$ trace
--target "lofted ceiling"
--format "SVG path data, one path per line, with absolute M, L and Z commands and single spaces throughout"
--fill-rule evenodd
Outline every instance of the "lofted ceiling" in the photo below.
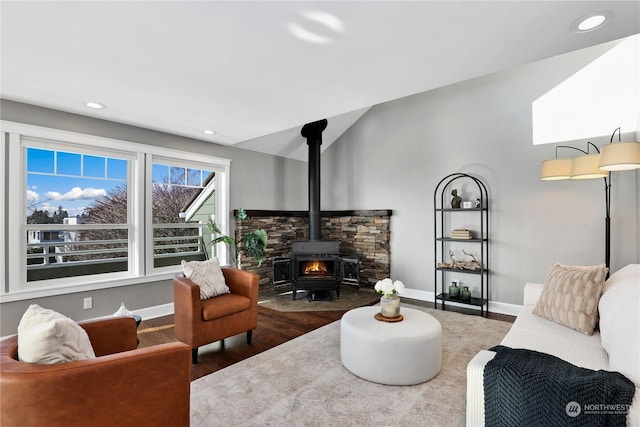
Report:
M 306 159 L 306 149 L 299 131 L 303 124 L 328 117 L 330 125 L 323 136 L 325 149 L 373 105 L 635 34 L 640 32 L 640 1 L 349 1 L 333 2 L 280 1 L 2 1 L 0 5 L 1 33 L 1 64 L 0 97 L 8 99 L 198 139 L 302 160 Z M 593 12 L 604 12 L 611 18 L 599 29 L 579 34 L 570 28 L 577 19 Z M 91 110 L 83 104 L 91 100 L 107 105 L 107 109 Z M 204 129 L 216 130 L 214 135 L 203 134 Z

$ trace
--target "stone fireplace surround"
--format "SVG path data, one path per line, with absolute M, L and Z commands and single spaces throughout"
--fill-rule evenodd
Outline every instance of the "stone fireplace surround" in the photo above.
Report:
M 309 240 L 309 212 L 305 211 L 246 210 L 247 218 L 236 224 L 236 231 L 239 238 L 239 259 L 241 268 L 257 273 L 260 277 L 260 293 L 290 286 L 280 284 L 278 288 L 273 284 L 273 259 L 281 257 L 291 257 L 291 242 Z M 391 210 L 347 210 L 343 211 L 321 211 L 321 240 L 339 241 L 341 256 L 357 256 L 360 261 L 360 286 L 370 288 L 379 280 L 390 276 L 390 228 Z M 268 235 L 268 239 L 265 259 L 258 269 L 256 261 L 244 253 L 241 236 L 260 228 L 264 229 Z M 238 213 L 234 210 L 234 217 Z

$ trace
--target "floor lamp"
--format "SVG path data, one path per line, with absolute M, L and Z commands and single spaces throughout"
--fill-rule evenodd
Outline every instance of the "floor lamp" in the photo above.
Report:
M 556 147 L 556 158 L 542 162 L 541 179 L 546 180 L 581 179 L 588 179 L 603 178 L 605 185 L 605 264 L 609 272 L 610 266 L 610 253 L 611 241 L 610 230 L 611 222 L 610 218 L 611 194 L 611 172 L 636 169 L 640 168 L 640 143 L 634 142 L 621 142 L 620 128 L 616 128 L 612 135 L 609 144 L 603 146 L 601 151 L 593 143 L 587 142 L 587 151 L 574 147 L 561 145 Z M 559 148 L 565 148 L 580 151 L 583 155 L 573 158 L 557 158 Z M 619 142 L 613 143 L 614 136 L 617 132 Z M 590 147 L 595 149 L 596 153 L 590 154 Z

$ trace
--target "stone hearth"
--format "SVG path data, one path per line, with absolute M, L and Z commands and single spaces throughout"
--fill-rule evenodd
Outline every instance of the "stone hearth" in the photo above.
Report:
M 355 211 L 321 211 L 321 240 L 340 241 L 340 251 L 342 256 L 357 256 L 360 260 L 360 286 L 370 288 L 379 280 L 390 276 L 390 228 L 391 210 L 359 210 Z M 268 235 L 267 255 L 260 268 L 257 267 L 257 262 L 245 254 L 243 250 L 242 241 L 240 241 L 240 264 L 242 268 L 257 273 L 260 277 L 260 288 L 261 292 L 270 290 L 275 287 L 273 283 L 273 259 L 281 257 L 291 257 L 291 242 L 296 241 L 304 241 L 309 239 L 309 226 L 308 211 L 284 211 L 246 210 L 247 218 L 236 225 L 238 237 L 260 228 L 265 229 Z

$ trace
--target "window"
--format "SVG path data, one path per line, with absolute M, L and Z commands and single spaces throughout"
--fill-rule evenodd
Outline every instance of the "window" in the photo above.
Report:
M 43 280 L 110 273 L 129 272 L 129 238 L 132 228 L 128 188 L 132 188 L 128 181 L 129 169 L 133 159 L 125 153 L 101 151 L 100 155 L 80 152 L 78 148 L 57 142 L 54 149 L 47 149 L 50 143 L 24 138 L 22 148 L 26 165 L 26 263 L 27 283 Z
M 212 249 L 208 245 L 207 219 L 219 212 L 217 221 L 222 230 L 227 230 L 228 194 L 229 160 L 133 143 L 2 121 L 2 139 L 8 146 L 7 155 L 0 158 L 9 172 L 4 178 L 8 203 L 3 206 L 2 215 L 7 225 L 3 232 L 10 241 L 15 241 L 21 249 L 8 252 L 3 262 L 8 271 L 8 282 L 3 284 L 0 298 L 4 301 L 74 292 L 168 278 L 180 270 L 181 259 L 205 259 Z M 8 209 L 7 206 L 21 206 L 23 209 Z
M 638 75 L 640 68 L 640 35 L 636 34 L 609 44 L 610 49 L 597 58 L 582 67 L 573 74 L 541 96 L 532 103 L 532 128 L 534 145 L 589 139 L 600 136 L 609 136 L 614 129 L 621 126 L 622 132 L 638 131 L 640 126 L 640 82 Z
M 204 237 L 208 234 L 203 227 L 215 212 L 215 172 L 207 169 L 201 169 L 192 164 L 180 163 L 170 159 L 164 159 L 154 156 L 152 160 L 152 170 L 151 195 L 152 201 L 151 222 L 153 229 L 153 269 L 180 264 L 181 260 L 201 260 L 207 258 L 207 242 Z M 205 197 L 199 197 L 205 190 L 211 188 Z M 187 215 L 188 210 L 194 212 Z

